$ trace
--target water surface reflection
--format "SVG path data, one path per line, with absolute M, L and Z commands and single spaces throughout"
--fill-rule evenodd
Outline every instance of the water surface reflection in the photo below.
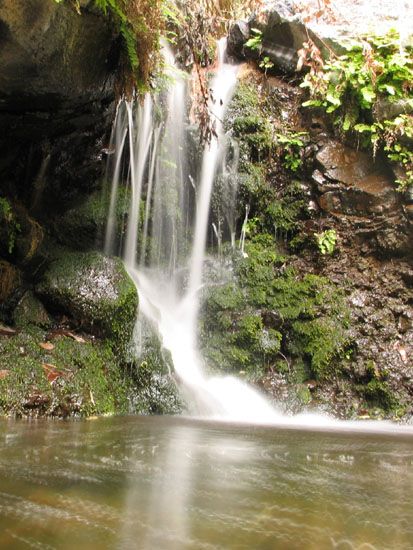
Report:
M 408 435 L 318 432 L 272 427 L 239 426 L 190 421 L 180 418 L 130 417 L 71 422 L 0 422 L 0 548 L 71 548 L 169 549 L 324 549 L 413 548 L 413 436 Z

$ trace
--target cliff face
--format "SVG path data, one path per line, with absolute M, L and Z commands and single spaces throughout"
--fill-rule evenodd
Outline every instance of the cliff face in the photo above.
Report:
M 278 330 L 280 346 L 272 360 L 266 350 L 265 360 L 271 365 L 260 381 L 265 389 L 291 410 L 320 407 L 343 417 L 384 416 L 412 418 L 411 397 L 413 393 L 413 268 L 413 186 L 408 184 L 402 192 L 396 188 L 400 170 L 382 151 L 363 150 L 356 134 L 338 129 L 336 112 L 330 115 L 320 108 L 306 108 L 302 106 L 308 97 L 299 85 L 304 76 L 297 68 L 301 44 L 311 38 L 321 51 L 327 45 L 340 55 L 340 29 L 317 35 L 286 8 L 289 2 L 267 2 L 284 7 L 276 11 L 272 8 L 249 22 L 237 22 L 230 27 L 229 44 L 231 54 L 240 61 L 248 61 L 242 75 L 242 86 L 231 124 L 240 143 L 240 175 L 248 182 L 258 169 L 266 175 L 259 186 L 248 184 L 244 199 L 251 207 L 248 214 L 260 231 L 250 235 L 249 262 L 255 262 L 253 283 L 241 273 L 238 279 L 252 305 L 258 328 L 253 334 L 257 342 L 262 331 L 266 335 Z M 270 280 L 277 282 L 283 275 L 273 269 L 261 301 L 256 299 L 256 290 L 267 266 L 261 262 L 253 247 L 263 247 L 262 233 L 275 235 L 275 244 L 268 238 L 267 255 L 276 250 L 285 253 L 283 268 L 293 269 L 295 278 L 290 284 L 297 294 L 310 275 L 320 286 L 312 297 L 307 287 L 302 293 L 311 299 L 298 314 L 292 308 L 303 305 L 296 296 L 290 296 L 280 283 L 274 292 Z M 401 115 L 411 120 L 411 107 L 408 102 L 389 99 L 374 107 L 370 123 Z M 224 308 L 213 294 L 208 297 L 206 315 L 212 310 L 216 319 L 221 315 L 230 327 L 239 324 L 240 309 L 232 311 L 228 298 Z M 251 348 L 233 337 L 236 344 L 226 355 L 244 359 L 245 372 L 260 368 L 253 354 L 247 355 Z M 205 347 L 212 358 L 225 347 L 207 316 Z M 323 294 L 330 286 L 341 292 L 341 305 L 338 294 L 329 302 Z M 334 239 L 329 252 L 327 247 L 329 235 Z M 411 147 L 408 135 L 402 144 Z
M 64 207 L 65 201 L 74 197 L 78 189 L 93 187 L 97 173 L 101 171 L 100 156 L 104 137 L 111 122 L 114 96 L 114 74 L 119 56 L 118 45 L 107 22 L 104 18 L 84 7 L 80 16 L 69 3 L 59 4 L 52 0 L 1 0 L 0 5 L 0 144 L 2 155 L 0 166 L 1 192 L 21 202 L 31 212 L 44 218 L 55 208 Z

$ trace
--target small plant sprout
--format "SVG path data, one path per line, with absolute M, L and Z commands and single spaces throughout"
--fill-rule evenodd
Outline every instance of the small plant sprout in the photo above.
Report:
M 332 255 L 335 249 L 337 240 L 337 235 L 335 229 L 324 230 L 322 233 L 315 233 L 314 235 L 319 250 L 322 255 Z

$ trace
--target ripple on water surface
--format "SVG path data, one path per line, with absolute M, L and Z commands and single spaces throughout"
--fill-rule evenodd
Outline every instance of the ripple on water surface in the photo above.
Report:
M 413 435 L 407 430 L 398 434 L 304 430 L 298 427 L 234 425 L 163 417 L 129 417 L 73 422 L 0 422 L 0 548 L 71 548 L 208 549 L 222 548 L 287 549 L 413 549 Z

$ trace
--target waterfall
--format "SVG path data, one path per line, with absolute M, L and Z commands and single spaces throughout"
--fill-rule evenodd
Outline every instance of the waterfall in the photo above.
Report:
M 165 53 L 166 62 L 172 67 L 174 81 L 169 89 L 167 98 L 159 99 L 166 108 L 166 118 L 159 123 L 153 115 L 153 102 L 148 95 L 142 106 L 127 102 L 119 110 L 112 141 L 115 148 L 111 205 L 115 203 L 120 171 L 120 158 L 125 155 L 125 141 L 129 142 L 129 162 L 128 177 L 131 199 L 123 258 L 128 271 L 135 283 L 140 297 L 140 312 L 156 327 L 164 347 L 170 351 L 176 375 L 191 412 L 199 416 L 245 421 L 274 422 L 279 416 L 261 395 L 245 383 L 231 376 L 209 377 L 204 372 L 202 359 L 197 348 L 196 332 L 200 289 L 203 283 L 202 279 L 209 222 L 211 195 L 217 174 L 223 171 L 225 147 L 223 119 L 236 84 L 237 67 L 225 62 L 225 43 L 220 41 L 218 69 L 210 85 L 211 92 L 209 106 L 215 133 L 204 149 L 199 179 L 189 172 L 185 143 L 186 79 L 173 68 L 173 56 L 169 52 Z M 111 250 L 113 236 L 113 211 L 109 216 L 106 250 Z M 235 223 L 228 215 L 231 220 L 229 229 L 233 242 Z M 182 283 L 183 277 L 188 281 L 186 287 Z M 219 236 L 221 227 L 214 229 Z

